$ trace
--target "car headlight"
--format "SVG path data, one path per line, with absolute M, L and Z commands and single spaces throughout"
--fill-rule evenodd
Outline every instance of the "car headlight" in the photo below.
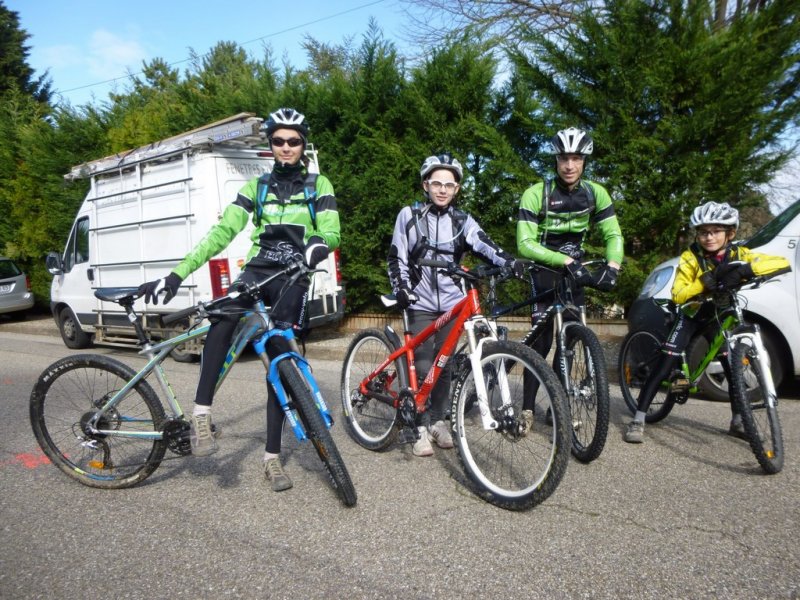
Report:
M 646 279 L 638 298 L 647 298 L 655 296 L 671 281 L 673 274 L 674 267 L 669 266 L 654 270 Z

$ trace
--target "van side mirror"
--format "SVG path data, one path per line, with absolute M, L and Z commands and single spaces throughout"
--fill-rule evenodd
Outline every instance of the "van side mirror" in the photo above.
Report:
M 53 275 L 59 275 L 63 273 L 63 266 L 60 254 L 54 252 L 50 252 L 46 257 L 46 267 L 49 273 Z

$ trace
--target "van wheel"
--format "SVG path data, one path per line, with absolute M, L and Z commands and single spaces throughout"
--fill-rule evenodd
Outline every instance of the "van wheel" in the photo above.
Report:
M 92 346 L 92 340 L 91 336 L 82 330 L 78 321 L 69 307 L 65 307 L 59 314 L 59 331 L 64 342 L 67 347 L 73 349 L 83 349 Z
M 198 354 L 187 351 L 185 345 L 181 345 L 174 348 L 170 353 L 173 360 L 180 363 L 193 363 L 199 361 L 200 356 Z M 176 326 L 174 333 L 169 337 L 175 337 L 185 332 L 188 328 L 188 322 L 185 324 Z
M 170 352 L 170 356 L 177 362 L 182 363 L 194 363 L 199 361 L 199 355 L 190 352 L 186 352 L 183 346 L 178 346 Z

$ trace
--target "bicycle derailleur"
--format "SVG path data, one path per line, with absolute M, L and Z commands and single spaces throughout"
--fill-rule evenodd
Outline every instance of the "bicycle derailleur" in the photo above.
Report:
M 399 443 L 403 444 L 408 443 L 415 443 L 418 439 L 419 435 L 417 430 L 416 421 L 417 412 L 414 397 L 410 390 L 402 390 L 399 395 L 398 408 L 399 421 L 401 425 L 401 430 L 399 436 Z

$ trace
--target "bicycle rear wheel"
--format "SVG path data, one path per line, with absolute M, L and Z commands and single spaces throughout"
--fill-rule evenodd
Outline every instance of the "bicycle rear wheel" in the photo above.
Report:
M 307 435 L 324 465 L 339 498 L 344 505 L 350 507 L 355 506 L 357 499 L 356 491 L 345 465 L 321 414 L 316 405 L 310 387 L 296 366 L 288 360 L 281 360 L 278 366 L 279 373 L 293 400 L 299 417 L 305 429 Z
M 762 361 L 755 348 L 747 339 L 737 342 L 732 353 L 731 369 L 733 401 L 738 405 L 751 448 L 763 470 L 767 473 L 774 474 L 782 470 L 784 459 L 782 432 L 777 410 L 777 399 L 771 400 L 769 390 L 764 371 L 768 367 Z
M 371 393 L 366 394 L 360 393 L 360 386 L 369 375 L 383 363 L 393 350 L 385 335 L 377 329 L 368 329 L 360 332 L 352 341 L 346 353 L 341 376 L 341 400 L 348 433 L 360 445 L 371 450 L 385 450 L 393 444 L 398 432 L 396 425 L 397 409 L 386 401 L 377 397 L 398 399 L 399 394 L 399 383 L 397 377 L 397 367 L 393 364 L 372 378 L 367 385 Z
M 45 454 L 63 472 L 83 484 L 91 487 L 116 489 L 130 487 L 146 479 L 159 465 L 165 454 L 166 444 L 160 439 L 90 433 L 86 425 L 88 421 L 106 401 L 137 374 L 133 369 L 107 356 L 85 354 L 67 357 L 52 364 L 41 374 L 32 391 L 30 399 L 30 417 L 34 435 Z M 97 422 L 97 429 L 130 432 L 134 434 L 160 432 L 165 420 L 165 413 L 157 395 L 146 381 L 141 381 Z
M 662 341 L 652 333 L 642 330 L 627 334 L 621 346 L 618 362 L 619 381 L 623 398 L 632 415 L 636 415 L 639 392 L 644 385 L 651 371 L 666 358 L 661 351 Z M 658 389 L 648 409 L 645 419 L 647 423 L 657 422 L 665 418 L 671 411 L 675 403 L 667 383 L 663 383 Z
M 469 405 L 476 392 L 473 371 L 464 372 L 457 383 L 451 410 L 451 422 L 459 458 L 469 478 L 476 486 L 478 495 L 493 504 L 509 510 L 524 510 L 539 504 L 551 495 L 560 483 L 568 464 L 570 439 L 567 404 L 563 389 L 550 368 L 537 353 L 518 343 L 503 341 L 485 343 L 481 362 L 491 415 L 498 423 L 498 429 L 487 430 L 483 427 L 479 404 Z M 525 372 L 537 379 L 540 385 L 535 401 L 533 425 L 525 429 L 521 415 L 523 409 Z M 545 416 L 549 408 L 552 417 L 549 421 Z
M 571 325 L 566 328 L 565 341 L 567 356 L 566 364 L 568 384 L 566 392 L 570 410 L 570 419 L 572 427 L 572 454 L 578 460 L 585 463 L 591 462 L 601 454 L 606 441 L 609 423 L 610 407 L 610 399 L 607 368 L 602 347 L 596 335 L 589 329 L 580 325 Z

